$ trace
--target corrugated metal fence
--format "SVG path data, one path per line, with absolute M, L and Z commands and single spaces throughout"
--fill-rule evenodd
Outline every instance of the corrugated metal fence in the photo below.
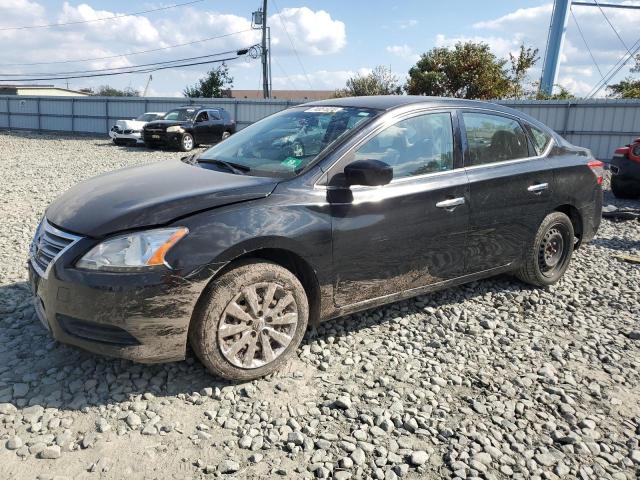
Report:
M 273 113 L 299 103 L 295 101 L 273 100 L 209 99 L 117 97 L 56 97 L 0 96 L 0 128 L 106 134 L 115 121 L 122 118 L 133 118 L 145 112 L 164 111 L 189 103 L 201 104 L 224 108 L 232 114 L 241 128 Z M 627 143 L 640 134 L 640 100 L 607 100 L 536 101 L 502 101 L 498 103 L 523 111 L 548 125 L 574 144 L 590 148 L 598 158 L 608 159 L 616 147 Z

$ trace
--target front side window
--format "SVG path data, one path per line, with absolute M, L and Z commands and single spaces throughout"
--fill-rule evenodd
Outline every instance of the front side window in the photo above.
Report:
M 177 109 L 169 111 L 166 115 L 164 119 L 171 121 L 188 121 L 192 120 L 197 111 L 195 108 L 187 108 L 183 109 Z
M 360 160 L 379 160 L 385 162 L 393 168 L 393 178 L 396 179 L 449 170 L 453 169 L 453 134 L 451 117 L 450 113 L 434 113 L 412 117 L 398 122 L 384 129 L 355 150 L 353 156 L 353 161 Z
M 161 118 L 161 115 L 150 113 L 145 113 L 136 118 L 137 121 L 141 121 L 148 122 Z
M 466 162 L 468 166 L 485 164 L 509 160 L 525 158 L 529 157 L 527 138 L 519 122 L 506 117 L 481 113 L 465 112 L 462 114 L 467 138 L 469 157 Z
M 296 175 L 312 162 L 330 145 L 356 127 L 374 118 L 379 114 L 378 110 L 355 107 L 321 106 L 303 106 L 289 109 L 270 116 L 243 129 L 226 140 L 205 151 L 197 160 L 204 165 L 208 160 L 211 165 L 217 160 L 234 164 L 250 175 L 279 177 L 286 178 Z
M 530 126 L 532 125 L 527 125 L 527 127 L 530 131 L 536 153 L 537 155 L 541 155 L 547 148 L 552 139 L 551 135 L 536 127 Z
M 198 114 L 196 118 L 196 122 L 204 122 L 209 120 L 209 117 L 206 111 L 203 111 Z

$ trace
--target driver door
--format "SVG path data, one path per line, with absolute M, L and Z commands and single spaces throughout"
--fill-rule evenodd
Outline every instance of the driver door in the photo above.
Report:
M 207 111 L 200 111 L 197 115 L 194 121 L 194 125 L 193 129 L 194 133 L 194 140 L 196 144 L 202 143 L 207 144 L 211 142 L 212 136 L 210 130 L 210 119 Z
M 390 125 L 386 125 L 355 146 L 329 173 L 328 197 L 331 209 L 332 225 L 334 277 L 334 300 L 337 308 L 446 281 L 463 275 L 465 262 L 464 253 L 469 220 L 468 196 L 469 190 L 466 173 L 462 167 L 459 133 L 454 126 L 454 116 L 448 110 L 405 117 Z M 347 187 L 344 183 L 344 167 L 353 161 L 379 159 L 393 167 L 393 178 L 390 184 L 378 187 L 358 186 Z

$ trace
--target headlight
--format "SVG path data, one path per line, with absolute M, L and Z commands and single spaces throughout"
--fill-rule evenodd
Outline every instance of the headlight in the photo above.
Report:
M 169 126 L 166 131 L 167 133 L 178 132 L 182 132 L 185 130 L 180 126 Z
M 138 270 L 142 268 L 161 265 L 165 264 L 165 256 L 169 249 L 188 233 L 188 229 L 184 227 L 178 228 L 165 228 L 132 233 L 115 237 L 104 241 L 94 247 L 75 264 L 79 268 L 108 271 Z

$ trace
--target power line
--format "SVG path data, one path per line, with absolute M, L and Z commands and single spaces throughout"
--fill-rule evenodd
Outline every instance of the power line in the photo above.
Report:
M 161 70 L 208 64 L 218 63 L 222 63 L 240 58 L 240 54 L 235 56 L 219 59 L 197 62 L 175 65 L 168 65 L 138 70 L 133 70 L 118 72 L 96 74 L 72 76 L 58 77 L 28 78 L 11 79 L 11 81 L 37 81 L 62 80 L 84 78 L 103 77 L 127 74 L 146 73 L 150 73 Z M 10 81 L 8 79 L 0 81 Z
M 273 59 L 276 64 L 288 82 L 293 86 L 293 90 L 299 90 L 296 84 L 293 80 L 286 72 L 278 60 L 277 57 L 273 57 Z
M 579 33 L 591 58 L 593 62 L 601 77 L 601 78 L 605 78 L 599 66 L 594 57 L 580 26 L 573 12 L 573 10 L 571 7 L 570 12 L 572 17 L 575 23 Z
M 314 90 L 310 80 L 308 75 L 301 60 L 293 41 L 286 27 L 286 25 L 282 18 L 281 12 L 275 0 L 272 0 L 278 12 L 278 16 L 285 32 L 289 40 L 295 55 L 310 88 L 310 89 Z
M 81 70 L 57 72 L 46 72 L 16 73 L 8 74 L 0 74 L 0 77 L 32 76 L 42 75 L 57 76 L 76 74 L 105 72 L 153 66 L 178 62 L 196 60 L 233 53 L 240 50 L 236 49 L 217 53 L 192 57 L 188 57 L 179 59 L 162 61 L 136 65 L 98 69 Z
M 118 14 L 107 17 L 98 18 L 96 19 L 50 24 L 13 27 L 6 27 L 0 28 L 0 31 L 11 31 L 33 29 L 56 27 L 89 23 L 112 20 L 120 18 L 133 16 L 176 8 L 190 5 L 204 1 L 205 0 L 193 0 L 188 2 L 177 4 L 136 12 L 125 14 Z
M 612 66 L 603 79 L 598 82 L 592 89 L 589 93 L 586 98 L 591 98 L 597 94 L 602 88 L 608 85 L 608 84 L 613 78 L 626 64 L 630 59 L 634 58 L 636 54 L 640 51 L 640 38 L 632 45 L 630 53 L 626 54 Z
M 631 54 L 629 47 L 626 44 L 605 13 L 603 9 L 598 2 L 598 0 L 594 0 L 595 3 L 599 9 L 605 19 L 615 34 L 627 51 L 627 53 Z
M 47 65 L 73 63 L 79 63 L 97 60 L 103 60 L 130 56 L 166 50 L 173 48 L 181 47 L 209 41 L 252 31 L 252 29 L 244 30 L 192 41 L 184 43 L 171 45 L 164 47 L 138 51 L 122 54 L 113 55 L 72 60 L 67 60 L 47 62 L 20 63 L 6 64 L 0 64 L 0 67 L 13 66 L 26 66 Z

